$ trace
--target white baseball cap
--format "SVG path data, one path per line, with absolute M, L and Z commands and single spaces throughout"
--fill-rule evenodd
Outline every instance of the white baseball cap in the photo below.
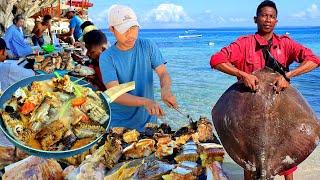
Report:
M 127 30 L 133 26 L 140 26 L 137 20 L 137 17 L 133 10 L 130 7 L 122 5 L 114 5 L 109 8 L 108 18 L 108 22 L 110 27 L 113 26 L 118 31 L 122 34 L 126 32 Z
M 76 9 L 73 7 L 69 7 L 67 10 L 67 12 L 76 12 Z
M 72 7 L 68 7 L 65 14 L 63 15 L 66 16 L 68 12 L 76 12 L 76 8 Z

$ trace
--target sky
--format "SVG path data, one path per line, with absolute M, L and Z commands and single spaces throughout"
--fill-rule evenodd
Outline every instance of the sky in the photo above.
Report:
M 89 17 L 98 27 L 103 29 L 108 28 L 107 19 L 107 13 L 110 6 L 116 4 L 128 5 L 134 10 L 137 15 L 141 28 L 146 29 L 179 28 L 206 28 L 229 27 L 255 27 L 253 20 L 257 7 L 261 0 L 176 0 L 109 0 L 89 0 L 95 5 L 89 9 Z M 320 26 L 320 0 L 274 0 L 278 9 L 278 27 L 299 26 Z

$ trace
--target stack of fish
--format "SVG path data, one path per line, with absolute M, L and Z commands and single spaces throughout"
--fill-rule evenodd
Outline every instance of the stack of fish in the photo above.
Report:
M 55 69 L 66 70 L 73 70 L 74 68 L 74 63 L 70 53 L 66 52 L 61 52 L 63 53 L 55 53 L 51 55 L 46 56 L 46 57 L 42 55 L 36 56 L 35 59 L 34 70 L 39 70 L 43 71 L 47 73 L 52 73 Z
M 77 179 L 77 177 L 95 177 L 103 172 L 101 170 L 91 171 L 88 175 L 80 171 L 84 166 L 99 167 L 103 164 L 107 171 L 106 175 L 103 179 L 130 179 L 128 178 L 138 179 L 196 179 L 202 176 L 204 177 L 208 176 L 223 179 L 227 179 L 220 165 L 223 161 L 224 152 L 223 148 L 213 134 L 213 128 L 212 124 L 207 118 L 201 117 L 199 121 L 190 124 L 182 128 L 175 132 L 171 131 L 171 128 L 166 124 L 162 124 L 158 126 L 154 124 L 147 124 L 144 132 L 139 132 L 135 130 L 131 130 L 120 127 L 112 128 L 105 140 L 105 143 L 88 158 L 75 168 L 70 172 L 65 172 L 67 179 Z
M 52 73 L 56 70 L 65 70 L 69 71 L 73 73 L 73 75 L 81 76 L 85 76 L 94 75 L 95 73 L 94 69 L 90 67 L 84 65 L 78 64 L 76 64 L 71 56 L 71 52 L 63 52 L 59 53 L 55 53 L 46 56 L 40 55 L 34 57 L 35 61 L 34 65 L 33 66 L 34 70 L 39 70 L 48 74 Z
M 63 178 L 72 180 L 77 179 L 102 179 L 106 180 L 111 179 L 163 179 L 167 180 L 176 179 L 201 179 L 205 178 L 224 179 L 228 179 L 221 167 L 223 160 L 224 152 L 223 148 L 212 132 L 213 128 L 212 124 L 207 118 L 201 117 L 199 121 L 191 123 L 175 132 L 166 123 L 159 126 L 155 124 L 147 124 L 145 128 L 144 132 L 119 127 L 111 128 L 107 135 L 94 147 L 89 151 L 82 154 L 59 161 L 70 165 L 64 169 Z M 28 168 L 27 161 L 23 163 L 16 165 L 17 169 Z M 12 168 L 9 173 L 15 173 Z

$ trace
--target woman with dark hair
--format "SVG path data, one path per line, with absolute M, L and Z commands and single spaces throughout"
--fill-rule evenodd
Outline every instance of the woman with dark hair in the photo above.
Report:
M 10 50 L 11 54 L 9 55 L 12 55 L 16 57 L 22 57 L 32 54 L 32 50 L 29 44 L 25 41 L 24 36 L 22 29 L 22 28 L 24 24 L 24 18 L 23 16 L 19 14 L 18 16 L 17 14 L 13 20 L 13 24 L 9 27 L 5 33 L 4 38 L 5 41 L 7 45 L 7 48 Z

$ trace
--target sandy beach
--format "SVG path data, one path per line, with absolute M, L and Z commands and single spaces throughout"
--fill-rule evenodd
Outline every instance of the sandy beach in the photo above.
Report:
M 320 146 L 318 146 L 312 154 L 303 162 L 298 166 L 298 170 L 294 173 L 294 178 L 297 180 L 319 180 L 320 174 L 320 165 L 319 167 L 320 158 L 319 153 L 320 155 Z M 241 167 L 239 166 L 227 155 L 228 156 L 225 156 L 224 168 L 226 172 L 232 180 L 242 180 L 243 178 L 243 171 Z M 275 180 L 281 180 L 285 178 L 278 176 L 276 176 Z

